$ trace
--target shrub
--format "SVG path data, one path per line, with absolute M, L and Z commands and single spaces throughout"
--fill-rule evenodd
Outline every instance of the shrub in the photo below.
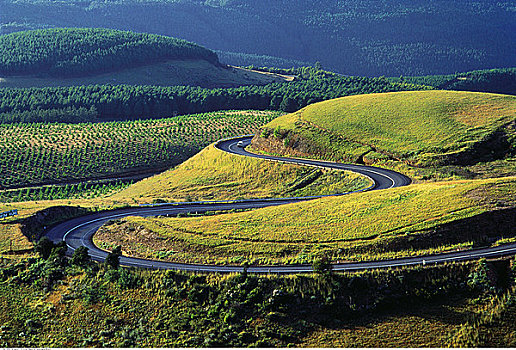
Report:
M 88 265 L 91 261 L 91 259 L 88 253 L 88 248 L 84 246 L 81 246 L 75 250 L 70 261 L 72 265 L 82 266 L 84 267 Z
M 48 259 L 52 251 L 55 246 L 54 244 L 48 237 L 44 236 L 38 242 L 35 246 L 34 249 L 43 259 Z
M 105 264 L 108 268 L 117 269 L 119 268 L 119 263 L 120 265 L 119 259 L 122 254 L 121 246 L 118 246 L 113 249 L 111 253 L 108 254 L 105 260 Z
M 327 257 L 323 255 L 323 257 L 317 259 L 313 262 L 312 267 L 314 272 L 320 274 L 327 274 L 331 273 L 332 267 L 331 263 Z

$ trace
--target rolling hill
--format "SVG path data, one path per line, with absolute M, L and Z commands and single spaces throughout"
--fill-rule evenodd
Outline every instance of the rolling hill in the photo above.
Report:
M 225 153 L 211 145 L 175 168 L 141 181 L 110 197 L 113 200 L 130 202 L 131 197 L 139 202 L 152 202 L 158 199 L 165 202 L 191 200 L 222 200 L 246 198 L 256 198 L 319 195 L 347 192 L 370 186 L 369 180 L 356 174 L 340 171 L 316 170 L 310 167 L 276 163 L 252 158 L 242 157 Z
M 354 194 L 339 198 L 328 198 L 242 213 L 210 216 L 206 218 L 161 218 L 151 219 L 129 218 L 105 227 L 95 242 L 109 248 L 122 241 L 126 250 L 136 256 L 155 257 L 155 251 L 176 253 L 165 254 L 167 259 L 195 262 L 207 261 L 221 263 L 248 261 L 252 263 L 308 263 L 323 253 L 335 260 L 363 260 L 425 254 L 513 240 L 515 233 L 512 224 L 515 217 L 513 155 L 516 96 L 450 91 L 415 91 L 351 96 L 313 104 L 294 113 L 283 115 L 271 121 L 253 141 L 253 150 L 301 156 L 383 164 L 387 161 L 403 164 L 404 169 L 426 169 L 428 175 L 452 163 L 459 170 L 483 160 L 490 164 L 503 161 L 508 176 L 494 179 L 457 180 L 452 176 L 445 182 L 426 183 L 368 193 Z M 271 187 L 259 181 L 270 181 L 280 171 L 289 171 L 288 167 L 279 170 L 272 164 L 261 170 L 252 165 L 256 160 L 237 160 L 209 148 L 176 169 L 128 188 L 118 195 L 133 193 L 146 200 L 171 190 L 202 198 L 234 198 L 243 188 L 252 195 L 269 195 L 278 191 L 278 186 L 270 193 L 258 191 Z
M 42 30 L 24 31 L 0 36 L 0 87 L 35 87 L 101 84 L 160 85 L 191 85 L 207 87 L 228 87 L 244 85 L 261 85 L 269 83 L 285 81 L 285 77 L 229 67 L 220 64 L 216 53 L 193 43 L 187 41 L 165 36 L 107 29 L 75 28 L 55 28 Z
M 449 166 L 462 166 L 514 158 L 516 110 L 516 96 L 450 91 L 416 91 L 406 92 L 352 96 L 313 104 L 298 111 L 278 118 L 266 125 L 261 134 L 252 141 L 255 149 L 283 154 L 310 155 L 351 162 L 385 164 L 394 162 L 415 169 Z
M 266 65 L 269 56 L 286 59 L 290 65 L 294 59 L 309 62 L 320 61 L 325 68 L 352 75 L 385 76 L 444 74 L 470 70 L 513 66 L 515 61 L 515 19 L 514 4 L 510 1 L 447 1 L 430 2 L 423 0 L 378 1 L 372 0 L 353 0 L 345 1 L 323 0 L 314 2 L 309 0 L 208 0 L 143 0 L 105 1 L 1 0 L 2 16 L 0 20 L 0 33 L 9 33 L 13 31 L 54 27 L 104 27 L 161 34 L 187 39 L 212 49 L 230 52 L 224 63 L 237 64 L 244 62 L 258 66 Z

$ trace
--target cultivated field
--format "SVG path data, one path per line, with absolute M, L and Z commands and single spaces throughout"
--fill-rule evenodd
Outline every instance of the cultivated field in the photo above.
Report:
M 252 133 L 262 125 L 279 115 L 279 112 L 232 111 L 198 114 L 171 118 L 139 121 L 70 124 L 58 123 L 0 124 L 0 170 L 2 174 L 0 181 L 0 189 L 41 184 L 118 177 L 154 173 L 164 170 L 180 163 L 211 143 L 221 138 Z

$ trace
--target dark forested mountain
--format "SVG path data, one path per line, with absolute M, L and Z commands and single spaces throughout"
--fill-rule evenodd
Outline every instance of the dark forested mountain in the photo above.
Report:
M 166 59 L 198 59 L 205 60 L 213 64 L 218 64 L 218 59 L 215 53 L 197 45 L 183 40 L 152 34 L 140 34 L 131 32 L 106 29 L 78 28 L 52 29 L 25 31 L 0 36 L 0 74 L 7 75 L 48 74 L 52 76 L 81 76 L 119 70 Z
M 42 0 L 0 0 L 0 29 L 3 34 L 26 29 L 57 27 L 104 27 L 169 35 L 192 41 L 211 49 L 233 52 L 224 56 L 227 63 L 246 63 L 261 66 L 270 64 L 261 60 L 270 58 L 310 62 L 320 61 L 324 68 L 345 74 L 398 76 L 405 75 L 446 74 L 476 69 L 512 67 L 516 61 L 516 9 L 513 1 L 503 0 L 468 1 L 464 0 L 346 0 L 161 0 L 72 0 L 64 1 Z

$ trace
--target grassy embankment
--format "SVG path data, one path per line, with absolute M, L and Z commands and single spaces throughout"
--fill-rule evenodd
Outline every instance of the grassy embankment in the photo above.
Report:
M 354 194 L 337 198 L 327 198 L 277 207 L 266 208 L 249 212 L 218 215 L 199 218 L 149 218 L 145 219 L 133 217 L 113 222 L 101 229 L 93 239 L 99 246 L 110 248 L 120 243 L 127 254 L 152 258 L 163 258 L 167 260 L 209 263 L 310 263 L 318 256 L 325 255 L 336 261 L 381 259 L 435 253 L 448 250 L 470 248 L 490 241 L 514 236 L 514 192 L 516 188 L 516 177 L 497 179 L 420 184 L 391 190 Z
M 260 137 L 256 137 L 253 143 L 255 149 L 283 154 L 308 155 L 344 161 L 361 162 L 397 169 L 417 179 L 443 179 L 505 176 L 516 173 L 516 165 L 514 150 L 515 143 L 516 97 L 507 95 L 446 91 L 420 91 L 352 96 L 313 104 L 298 111 L 278 118 L 266 125 Z
M 310 167 L 279 163 L 229 154 L 221 151 L 210 145 L 201 152 L 175 168 L 143 180 L 112 196 L 113 200 L 126 200 L 131 197 L 139 202 L 166 201 L 203 200 L 217 200 L 295 196 L 321 195 L 348 192 L 370 186 L 370 181 L 364 177 L 350 172 L 326 170 L 322 170 Z
M 448 182 L 428 183 L 384 191 L 351 195 L 343 198 L 328 198 L 276 208 L 267 208 L 247 213 L 228 214 L 203 218 L 168 218 L 148 219 L 130 218 L 107 225 L 95 239 L 99 245 L 108 248 L 120 243 L 127 253 L 144 257 L 193 262 L 232 263 L 308 263 L 323 253 L 334 260 L 367 260 L 433 253 L 510 241 L 513 235 L 515 177 L 511 176 L 497 179 L 459 180 L 448 177 Z M 504 170 L 511 174 L 511 146 L 514 142 L 512 131 L 516 98 L 502 95 L 430 91 L 426 92 L 398 93 L 350 97 L 316 104 L 277 119 L 267 125 L 270 135 L 256 139 L 253 148 L 282 153 L 351 160 L 362 155 L 364 159 L 375 160 L 381 165 L 389 164 L 413 175 L 422 170 L 429 174 L 441 165 L 474 162 L 478 157 L 505 163 Z M 206 173 L 203 167 L 213 164 L 219 169 L 221 163 L 203 154 L 176 173 L 174 180 L 177 191 L 185 181 L 193 192 L 200 191 L 202 198 L 217 198 L 210 192 L 214 187 L 219 194 L 234 181 L 218 177 L 217 172 L 207 177 L 208 181 L 194 187 L 196 172 Z M 149 182 L 136 185 L 133 189 L 149 187 L 155 182 L 162 189 L 161 177 Z M 240 176 L 246 178 L 255 171 L 243 170 Z M 385 153 L 402 161 L 386 160 Z M 361 140 L 354 142 L 351 135 Z M 148 191 L 155 197 L 158 192 Z

